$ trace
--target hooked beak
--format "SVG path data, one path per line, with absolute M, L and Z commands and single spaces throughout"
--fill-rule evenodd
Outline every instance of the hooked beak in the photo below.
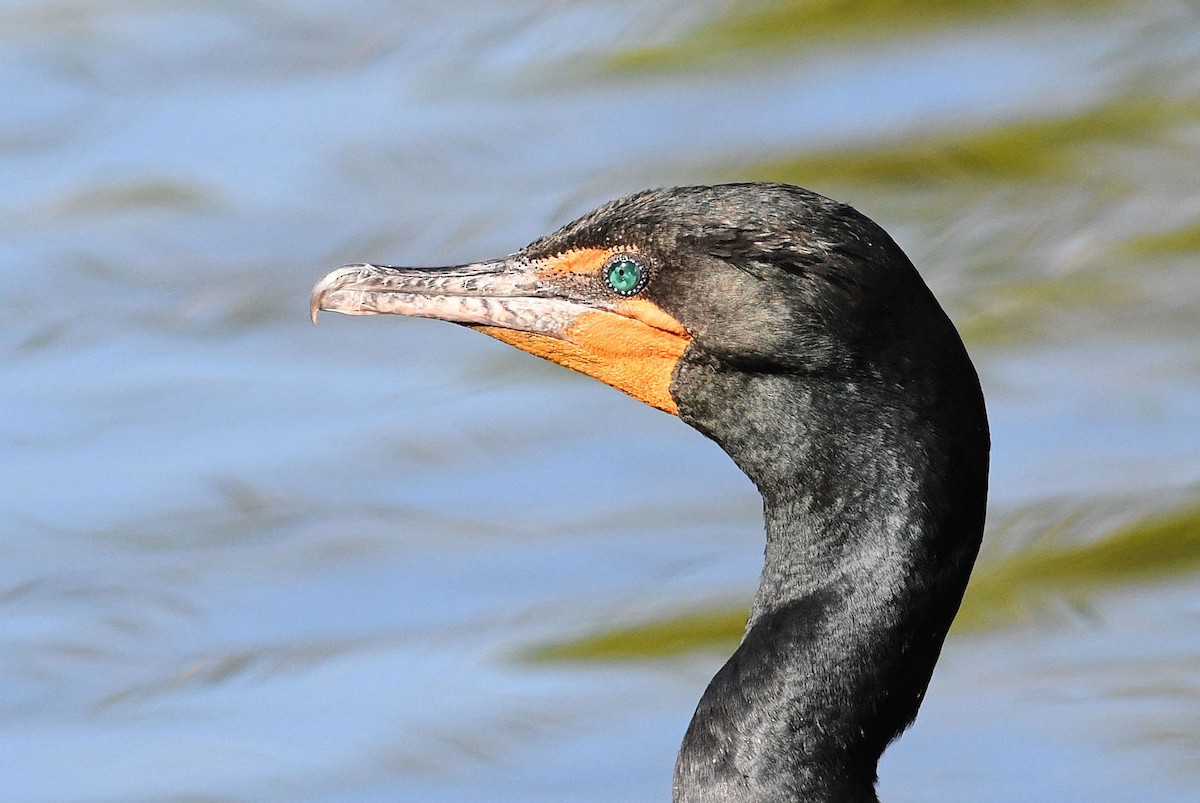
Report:
M 353 315 L 392 314 L 439 319 L 466 325 L 499 327 L 559 337 L 569 322 L 591 308 L 549 295 L 547 285 L 530 264 L 508 258 L 445 268 L 405 268 L 368 264 L 348 265 L 331 272 L 317 283 L 311 294 L 310 315 L 315 325 L 321 310 Z
M 590 287 L 576 254 L 567 270 L 553 260 L 532 261 L 516 256 L 466 265 L 440 268 L 410 268 L 365 264 L 348 265 L 331 272 L 315 284 L 310 301 L 310 314 L 315 325 L 320 310 L 355 315 L 392 314 L 439 319 L 465 325 L 529 352 L 594 377 L 668 413 L 678 414 L 669 388 L 674 368 L 691 339 L 680 323 L 650 301 L 639 299 L 607 299 L 579 288 Z

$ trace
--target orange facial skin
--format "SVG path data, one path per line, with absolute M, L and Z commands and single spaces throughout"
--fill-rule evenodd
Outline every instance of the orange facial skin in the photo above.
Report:
M 544 259 L 538 272 L 544 278 L 552 280 L 557 276 L 564 274 L 578 274 L 598 276 L 604 264 L 615 253 L 636 253 L 636 248 L 585 248 L 566 251 Z
M 669 389 L 675 366 L 690 342 L 690 338 L 655 328 L 639 320 L 607 312 L 585 312 L 568 327 L 563 339 L 527 332 L 497 327 L 483 326 L 472 327 L 485 334 L 535 355 L 593 377 L 667 413 L 678 415 L 678 409 Z
M 654 303 L 644 299 L 619 299 L 611 308 L 582 312 L 556 337 L 492 326 L 472 327 L 490 336 L 528 352 L 593 377 L 665 412 L 675 415 L 679 412 L 669 389 L 676 364 L 692 340 L 680 323 Z M 601 270 L 614 253 L 634 253 L 636 249 L 615 247 L 572 250 L 546 259 L 538 271 L 539 276 L 549 281 L 570 276 L 594 276 L 599 280 Z

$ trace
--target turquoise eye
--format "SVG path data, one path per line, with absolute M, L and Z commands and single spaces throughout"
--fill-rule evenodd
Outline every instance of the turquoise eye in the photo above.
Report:
M 623 254 L 612 257 L 606 265 L 604 276 L 607 285 L 617 294 L 623 296 L 633 296 L 644 287 L 647 277 L 647 272 L 640 262 L 631 256 Z

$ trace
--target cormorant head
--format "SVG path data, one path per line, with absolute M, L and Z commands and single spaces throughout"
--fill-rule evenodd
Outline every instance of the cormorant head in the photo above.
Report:
M 671 385 L 681 359 L 750 374 L 816 373 L 890 381 L 889 372 L 911 370 L 930 334 L 930 323 L 954 331 L 907 258 L 881 228 L 851 208 L 793 185 L 755 183 L 650 190 L 612 201 L 506 258 L 447 268 L 405 268 L 353 264 L 330 273 L 315 286 L 312 296 L 313 319 L 321 309 L 351 314 L 390 313 L 444 319 L 469 326 L 512 345 L 597 378 L 661 410 L 678 414 L 682 389 Z

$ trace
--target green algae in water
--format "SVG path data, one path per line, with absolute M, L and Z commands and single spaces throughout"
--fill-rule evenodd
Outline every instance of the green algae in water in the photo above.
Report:
M 968 343 L 993 345 L 1036 342 L 1045 338 L 1047 315 L 1051 313 L 1077 312 L 1082 313 L 1136 303 L 1137 298 L 1129 286 L 1111 278 L 1088 275 L 1068 275 L 1052 279 L 1035 278 L 1013 281 L 992 289 L 986 296 L 987 306 L 966 315 L 958 326 L 962 338 Z
M 703 649 L 731 648 L 739 642 L 746 624 L 748 611 L 745 605 L 731 605 L 727 607 L 695 612 L 604 631 L 577 639 L 547 644 L 534 648 L 527 653 L 528 659 L 538 662 L 563 661 L 620 661 L 662 658 Z
M 1149 234 L 1137 237 L 1128 241 L 1121 250 L 1123 254 L 1133 257 L 1168 257 L 1190 255 L 1200 255 L 1200 221 L 1190 225 L 1168 231 Z
M 701 67 L 742 54 L 758 54 L 764 51 L 791 51 L 805 44 L 821 41 L 890 38 L 918 35 L 959 25 L 1024 18 L 1030 21 L 1052 15 L 1078 15 L 1094 13 L 1121 4 L 1120 0 L 1018 0 L 1006 3 L 989 0 L 934 0 L 919 4 L 896 3 L 885 0 L 776 0 L 730 4 L 726 10 L 692 29 L 674 42 L 628 50 L 609 59 L 606 66 L 613 72 L 648 73 Z
M 1029 618 L 1027 601 L 1047 594 L 1098 590 L 1115 584 L 1153 581 L 1200 569 L 1200 505 L 1145 518 L 1119 528 L 1101 540 L 1090 543 L 1036 546 L 993 565 L 977 567 L 955 624 L 957 630 L 981 630 Z
M 1091 147 L 1148 141 L 1174 126 L 1200 121 L 1200 100 L 1136 95 L 1118 97 L 1098 106 L 1051 118 L 1017 121 L 961 133 L 939 132 L 859 147 L 839 148 L 753 163 L 748 170 L 755 177 L 804 185 L 847 183 L 871 185 L 902 185 L 952 181 L 1004 180 L 1047 181 L 1071 177 L 1085 161 Z

